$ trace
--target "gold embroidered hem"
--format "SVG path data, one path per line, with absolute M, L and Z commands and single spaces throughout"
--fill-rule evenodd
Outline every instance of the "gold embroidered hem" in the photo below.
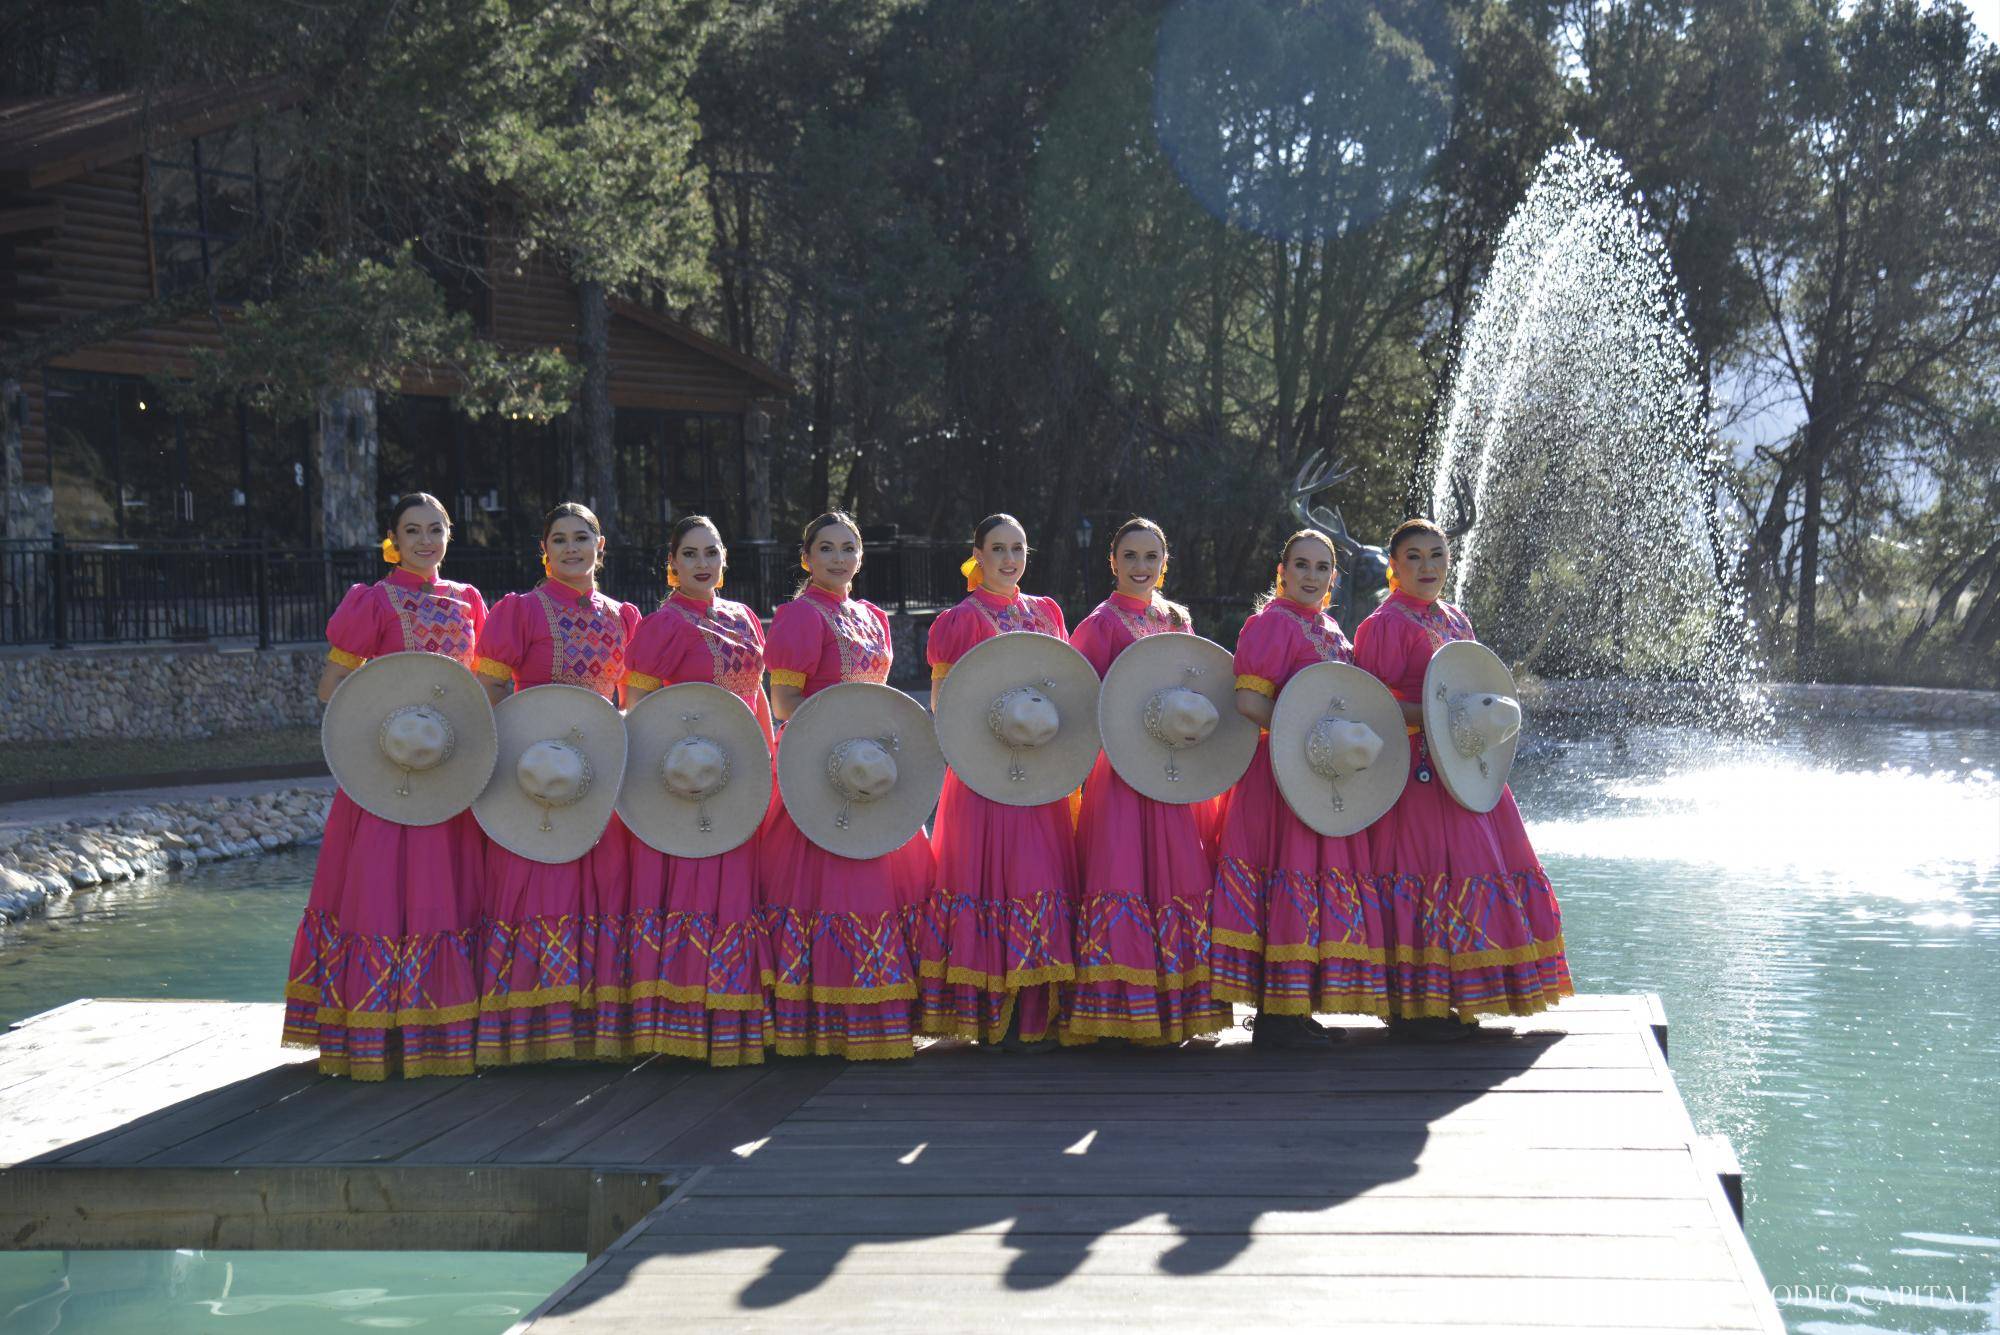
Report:
M 1003 976 L 954 965 L 949 967 L 941 961 L 925 960 L 919 964 L 920 977 L 927 979 L 941 979 L 948 985 L 973 986 L 992 993 L 1017 991 L 1022 988 L 1037 985 L 1072 981 L 1075 976 L 1074 966 L 1064 964 L 1045 965 L 1033 969 L 1011 970 Z
M 1183 1023 L 1165 1032 L 1157 1021 L 1151 1023 L 1100 1018 L 1067 1018 L 1059 1027 L 1059 1039 L 1066 1046 L 1078 1046 L 1100 1038 L 1120 1038 L 1149 1045 L 1169 1045 L 1231 1028 L 1234 1014 L 1219 1011 L 1190 1014 Z
M 1211 970 L 1205 965 L 1183 972 L 1162 974 L 1156 971 L 1115 964 L 1077 966 L 1073 980 L 1079 985 L 1103 982 L 1114 982 L 1166 991 L 1181 991 L 1194 984 L 1211 981 Z
M 353 1010 L 320 1004 L 314 1015 L 315 1024 L 325 1026 L 376 1029 L 445 1025 L 477 1018 L 481 1007 L 474 1002 L 451 1007 L 402 1010 Z
M 913 1056 L 915 1049 L 911 1039 L 869 1040 L 849 1041 L 832 1036 L 810 1039 L 775 1039 L 771 1046 L 779 1056 L 830 1056 L 859 1061 L 905 1059 Z
M 652 980 L 627 987 L 596 987 L 591 994 L 592 1003 L 598 1007 L 623 1004 L 647 999 L 662 998 L 677 1002 L 699 1004 L 711 1011 L 761 1011 L 767 1003 L 763 994 L 736 994 L 712 993 L 699 985 L 670 983 L 663 980 Z
M 1543 1013 L 1558 1003 L 1563 997 L 1576 995 L 1572 985 L 1544 989 L 1538 996 L 1504 998 L 1457 1007 L 1448 1001 L 1429 998 L 1413 1002 L 1407 1001 L 1392 1003 L 1391 1017 L 1400 1019 L 1456 1018 L 1471 1024 L 1484 1015 L 1525 1017 Z
M 503 994 L 489 993 L 482 997 L 479 1003 L 479 1010 L 486 1013 L 521 1008 L 528 1008 L 567 1002 L 578 1008 L 588 1008 L 594 1002 L 594 988 L 575 984 L 566 984 L 561 986 L 509 992 Z
M 385 1061 L 355 1061 L 346 1057 L 323 1057 L 316 1063 L 320 1074 L 342 1077 L 365 1083 L 385 1081 L 391 1075 L 407 1078 L 438 1076 L 470 1077 L 476 1074 L 473 1058 L 447 1058 L 425 1057 L 401 1060 L 393 1063 Z
M 824 988 L 809 984 L 774 982 L 771 986 L 776 999 L 831 1004 L 865 1004 L 881 1002 L 914 1000 L 918 993 L 914 983 L 893 984 L 877 987 Z

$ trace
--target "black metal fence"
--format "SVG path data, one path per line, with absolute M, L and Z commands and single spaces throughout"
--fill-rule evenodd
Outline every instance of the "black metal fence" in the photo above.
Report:
M 60 534 L 48 540 L 0 540 L 0 647 L 251 640 L 260 647 L 320 640 L 331 612 L 351 584 L 379 580 L 385 568 L 374 549 L 323 550 L 209 543 L 104 544 L 68 542 Z M 853 592 L 893 611 L 920 611 L 948 605 L 964 595 L 957 569 L 963 545 L 910 537 L 871 541 Z M 802 576 L 795 546 L 750 541 L 732 545 L 724 593 L 766 615 L 793 594 Z M 543 576 L 536 553 L 453 548 L 443 569 L 446 577 L 478 586 L 491 602 L 507 591 L 527 589 Z M 609 547 L 599 586 L 612 596 L 652 610 L 667 594 L 660 553 L 639 547 Z

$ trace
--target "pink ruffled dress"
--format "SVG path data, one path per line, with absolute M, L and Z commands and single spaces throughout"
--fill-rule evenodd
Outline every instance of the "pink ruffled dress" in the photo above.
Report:
M 1213 908 L 1211 964 L 1215 997 L 1278 1014 L 1342 1013 L 1389 1014 L 1382 888 L 1376 877 L 1365 832 L 1349 837 L 1320 836 L 1296 816 L 1276 786 L 1267 733 L 1260 738 L 1248 771 L 1228 796 L 1220 842 Z M 1274 698 L 1297 671 L 1320 661 L 1352 662 L 1352 648 L 1335 620 L 1323 610 L 1278 597 L 1244 623 L 1235 653 L 1236 687 Z
M 857 1060 L 912 1056 L 917 972 L 904 933 L 904 920 L 932 884 L 933 861 L 930 841 L 921 829 L 893 853 L 870 859 L 849 859 L 827 852 L 802 834 L 782 805 L 776 803 L 759 836 L 758 869 L 763 921 L 771 955 L 772 1046 L 782 1055 L 835 1055 Z M 838 599 L 815 586 L 776 610 L 765 656 L 771 684 L 799 687 L 807 698 L 840 681 L 886 682 L 893 657 L 887 614 L 864 599 Z
M 619 1036 L 620 1054 L 663 1053 L 725 1066 L 761 1063 L 770 1039 L 766 987 L 772 964 L 757 906 L 757 841 L 754 837 L 725 854 L 700 858 L 670 857 L 633 836 L 630 840 L 630 891 L 619 979 L 605 983 L 605 958 L 600 954 L 596 1008 L 598 1056 L 607 1055 L 607 1032 Z M 734 692 L 756 714 L 768 748 L 774 742 L 769 704 L 763 688 L 764 638 L 759 618 L 743 604 L 719 598 L 703 602 L 677 591 L 640 624 L 627 652 L 626 687 L 650 690 L 684 682 L 709 682 Z
M 329 815 L 305 911 L 295 939 L 288 979 L 283 1039 L 287 1046 L 318 1047 L 321 1072 L 371 1081 L 394 1075 L 470 1074 L 474 1066 L 473 1040 L 479 998 L 475 952 L 485 838 L 469 810 L 437 825 L 405 826 L 374 816 L 337 791 Z M 353 585 L 328 623 L 329 660 L 353 669 L 382 654 L 410 651 L 436 653 L 470 665 L 487 609 L 477 588 L 444 580 L 427 582 L 398 569 L 374 585 Z
M 475 1058 L 484 1067 L 599 1054 L 595 997 L 600 980 L 616 987 L 623 974 L 630 875 L 630 837 L 615 814 L 597 846 L 568 864 L 542 864 L 489 842 L 481 928 L 482 992 Z M 625 670 L 626 647 L 640 620 L 638 609 L 596 592 L 580 593 L 553 580 L 528 592 L 507 595 L 494 607 L 479 640 L 477 670 L 486 677 L 512 681 L 516 690 L 552 683 L 586 686 L 614 701 Z M 607 1057 L 626 1051 L 627 1038 L 616 1030 L 616 1006 L 604 1035 Z
M 1168 804 L 1138 794 L 1101 753 L 1084 788 L 1076 835 L 1082 893 L 1075 943 L 1076 978 L 1063 998 L 1060 1035 L 1067 1044 L 1104 1036 L 1170 1043 L 1227 1028 L 1232 1022 L 1231 1008 L 1213 997 L 1210 984 L 1210 915 L 1215 865 L 1210 838 L 1219 802 Z M 1118 655 L 1138 639 L 1161 633 L 1193 633 L 1193 624 L 1172 619 L 1161 603 L 1115 592 L 1077 625 L 1070 640 L 1103 678 Z
M 1389 975 L 1392 1015 L 1407 1018 L 1452 1015 L 1469 1022 L 1482 1014 L 1534 1014 L 1572 993 L 1556 896 L 1528 838 L 1510 789 L 1490 813 L 1470 812 L 1453 799 L 1430 765 L 1424 735 L 1414 729 L 1408 739 L 1412 775 L 1396 805 L 1367 831 L 1375 865 L 1384 875 L 1387 924 L 1392 951 Z M 1395 591 L 1357 628 L 1355 662 L 1384 681 L 1400 700 L 1418 701 L 1431 655 L 1444 642 L 1477 639 L 1463 612 L 1441 601 L 1428 604 Z
M 927 1034 L 964 1036 L 992 1043 L 1005 1037 L 1018 1004 L 1020 1039 L 1032 1042 L 1051 1035 L 1060 1015 L 1061 986 L 1074 978 L 1075 913 L 1079 886 L 1073 814 L 1069 797 L 1032 807 L 1012 806 L 981 797 L 948 770 L 931 837 L 938 861 L 934 888 L 911 925 L 921 976 L 921 1026 Z M 1011 599 L 980 588 L 932 622 L 927 646 L 934 681 L 976 645 L 999 634 L 1030 631 L 1068 640 L 1062 612 L 1054 600 L 1017 593 Z

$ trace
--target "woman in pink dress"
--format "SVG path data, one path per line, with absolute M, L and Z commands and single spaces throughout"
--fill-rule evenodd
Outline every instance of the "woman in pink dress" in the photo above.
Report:
M 482 1067 L 600 1054 L 594 1003 L 600 973 L 615 985 L 624 970 L 619 956 L 628 937 L 629 835 L 615 815 L 596 847 L 573 863 L 544 864 L 489 844 L 483 898 L 481 1003 L 475 1056 Z M 611 599 L 595 589 L 605 543 L 600 523 L 588 507 L 567 501 L 545 516 L 542 549 L 546 579 L 530 592 L 509 594 L 495 605 L 479 638 L 477 668 L 497 704 L 508 692 L 553 682 L 588 687 L 616 703 L 625 668 L 626 645 L 641 619 L 637 608 Z M 618 1057 L 630 1048 L 614 1007 L 602 1037 L 604 1057 Z
M 1422 723 L 1421 698 L 1426 669 L 1436 648 L 1449 641 L 1477 639 L 1470 622 L 1461 610 L 1440 600 L 1451 558 L 1447 536 L 1429 519 L 1410 519 L 1397 528 L 1388 545 L 1391 593 L 1356 631 L 1355 662 L 1387 684 L 1402 705 L 1409 732 L 1411 777 L 1396 805 L 1367 831 L 1375 866 L 1384 874 L 1387 924 L 1394 950 L 1389 975 L 1391 1014 L 1413 1038 L 1466 1038 L 1480 1014 L 1533 1014 L 1573 991 L 1564 953 L 1560 914 L 1552 886 L 1530 843 L 1510 789 L 1490 813 L 1471 812 L 1452 798 L 1430 764 Z
M 916 967 L 907 945 L 904 923 L 931 884 L 933 864 L 930 841 L 920 830 L 897 851 L 872 859 L 848 859 L 823 850 L 803 835 L 781 804 L 776 804 L 759 836 L 758 875 L 766 937 L 771 951 L 772 1046 L 782 1055 L 832 1055 L 855 1059 L 908 1058 L 913 1052 Z M 849 596 L 863 556 L 858 523 L 842 512 L 815 517 L 804 529 L 800 562 L 808 577 L 795 598 L 777 609 L 766 649 L 773 715 L 782 722 L 818 691 L 842 681 L 886 682 L 893 657 L 887 614 L 871 603 Z
M 469 810 L 437 825 L 405 826 L 371 815 L 339 791 L 332 804 L 289 970 L 283 1040 L 289 1046 L 318 1047 L 320 1071 L 369 1081 L 404 1075 L 471 1074 L 478 992 L 475 950 L 484 837 Z M 329 652 L 317 693 L 326 702 L 341 680 L 371 658 L 395 652 L 434 652 L 470 666 L 487 607 L 477 588 L 437 578 L 451 536 L 448 515 L 436 497 L 419 493 L 401 498 L 392 509 L 382 558 L 394 567 L 379 583 L 351 587 L 328 623 Z
M 1381 893 L 1365 836 L 1321 836 L 1297 817 L 1278 790 L 1265 732 L 1246 774 L 1227 798 L 1215 883 L 1211 967 L 1216 997 L 1258 1007 L 1253 1041 L 1283 1047 L 1325 1045 L 1335 1036 L 1309 1019 L 1312 1013 L 1388 1014 Z M 1334 546 L 1325 534 L 1309 529 L 1291 535 L 1282 551 L 1275 584 L 1242 628 L 1234 655 L 1238 711 L 1268 730 L 1277 694 L 1296 671 L 1320 661 L 1352 662 L 1352 646 L 1326 609 L 1337 574 Z
M 1062 986 L 1074 977 L 1074 924 L 1079 883 L 1071 806 L 1067 797 L 1033 807 L 1007 805 L 981 796 L 947 771 L 933 828 L 938 873 L 914 932 L 922 972 L 921 1023 L 925 1033 L 1031 1044 L 1054 1036 Z M 1029 552 L 1024 527 L 1010 515 L 996 514 L 981 521 L 974 531 L 971 557 L 964 566 L 970 592 L 959 604 L 935 618 L 928 635 L 934 711 L 941 683 L 959 658 L 976 645 L 1001 633 L 1034 632 L 1068 640 L 1062 611 L 1054 600 L 1020 592 Z
M 606 1013 L 619 1004 L 613 1027 L 628 1038 L 627 1053 L 658 1052 L 728 1066 L 762 1062 L 768 1042 L 766 981 L 770 971 L 769 951 L 757 910 L 757 841 L 754 837 L 724 854 L 698 858 L 669 857 L 638 839 L 631 839 L 630 928 L 624 975 L 617 988 L 600 987 L 597 1000 L 599 1055 L 603 1055 Z M 736 694 L 757 715 L 767 746 L 773 743 L 771 712 L 763 687 L 764 638 L 760 619 L 747 606 L 719 597 L 728 556 L 716 526 L 706 516 L 690 515 L 675 524 L 668 541 L 666 602 L 641 622 L 628 650 L 624 689 L 628 709 L 656 689 L 684 682 L 714 683 Z
M 1210 984 L 1210 907 L 1216 865 L 1203 835 L 1214 827 L 1216 801 L 1181 805 L 1160 802 L 1137 793 L 1100 753 L 1084 789 L 1076 836 L 1082 894 L 1076 938 L 1075 981 L 1065 994 L 1059 1031 L 1066 1044 L 1105 1036 L 1171 1043 L 1230 1027 L 1231 1007 L 1213 997 Z M 1075 627 L 1070 640 L 1103 678 L 1118 655 L 1138 639 L 1161 633 L 1193 633 L 1192 616 L 1157 591 L 1168 566 L 1164 532 L 1151 520 L 1133 517 L 1114 533 L 1110 549 L 1115 591 Z

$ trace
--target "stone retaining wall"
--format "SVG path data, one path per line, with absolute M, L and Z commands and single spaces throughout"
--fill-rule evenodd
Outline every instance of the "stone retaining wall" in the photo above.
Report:
M 321 708 L 314 691 L 324 659 L 324 645 L 310 645 L 261 651 L 198 646 L 163 648 L 127 646 L 84 650 L 40 651 L 0 656 L 0 743 L 64 741 L 103 738 L 181 740 L 318 723 Z
M 113 738 L 179 740 L 318 724 L 322 708 L 314 694 L 326 651 L 320 643 L 262 650 L 203 646 L 123 646 L 55 651 L 38 650 L 0 655 L 0 744 Z M 930 681 L 923 649 L 932 614 L 897 614 L 890 617 L 897 684 L 917 689 Z

